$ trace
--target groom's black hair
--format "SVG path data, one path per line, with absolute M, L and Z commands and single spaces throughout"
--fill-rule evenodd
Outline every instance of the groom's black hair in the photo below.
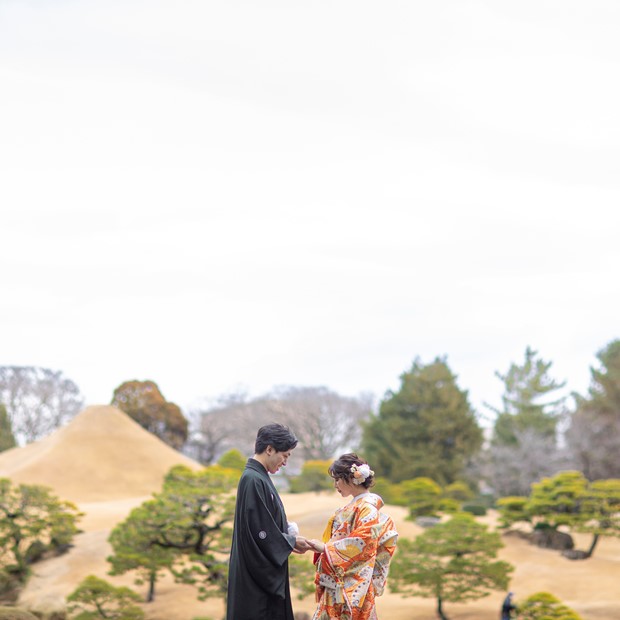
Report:
M 258 431 L 255 444 L 255 454 L 262 454 L 266 450 L 268 446 L 272 446 L 277 452 L 285 452 L 296 447 L 298 440 L 291 430 L 286 426 L 276 423 L 262 426 Z

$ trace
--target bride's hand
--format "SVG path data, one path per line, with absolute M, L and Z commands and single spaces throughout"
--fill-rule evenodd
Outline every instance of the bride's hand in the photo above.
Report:
M 316 552 L 321 553 L 323 552 L 325 547 L 324 543 L 315 539 L 312 539 L 307 541 L 310 545 Z

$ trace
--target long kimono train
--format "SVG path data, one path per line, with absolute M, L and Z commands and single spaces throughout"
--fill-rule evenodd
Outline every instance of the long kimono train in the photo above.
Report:
M 375 597 L 382 594 L 385 587 L 390 561 L 395 550 L 398 535 L 392 519 L 380 511 L 384 501 L 377 495 L 372 493 L 363 493 L 337 511 L 328 524 L 323 537 L 325 548 L 318 558 L 315 579 L 318 607 L 312 620 L 376 620 Z
M 295 545 L 296 537 L 287 533 L 288 525 L 284 508 L 277 491 L 264 467 L 254 459 L 250 458 L 242 475 L 238 487 L 229 570 L 227 613 L 226 620 L 294 620 L 289 586 L 288 559 Z

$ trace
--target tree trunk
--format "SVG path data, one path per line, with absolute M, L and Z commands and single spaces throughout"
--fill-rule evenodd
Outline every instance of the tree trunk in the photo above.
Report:
M 147 598 L 147 602 L 152 602 L 154 599 L 154 594 L 156 578 L 156 573 L 152 571 L 149 577 L 149 588 Z
M 442 600 L 441 596 L 438 595 L 437 600 L 437 613 L 440 619 L 443 620 L 449 620 L 447 616 L 444 614 L 442 606 Z
M 587 556 L 589 559 L 592 555 L 597 544 L 599 538 L 599 534 L 597 532 L 593 537 L 590 547 L 587 552 Z

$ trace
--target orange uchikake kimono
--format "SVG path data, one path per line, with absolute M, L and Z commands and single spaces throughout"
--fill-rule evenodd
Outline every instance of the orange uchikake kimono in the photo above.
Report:
M 318 606 L 312 620 L 376 620 L 375 597 L 383 593 L 387 577 L 390 560 L 395 550 L 398 535 L 392 519 L 380 511 L 384 501 L 377 495 L 372 493 L 363 493 L 336 512 L 329 522 L 323 535 L 325 550 L 317 557 L 315 582 Z

